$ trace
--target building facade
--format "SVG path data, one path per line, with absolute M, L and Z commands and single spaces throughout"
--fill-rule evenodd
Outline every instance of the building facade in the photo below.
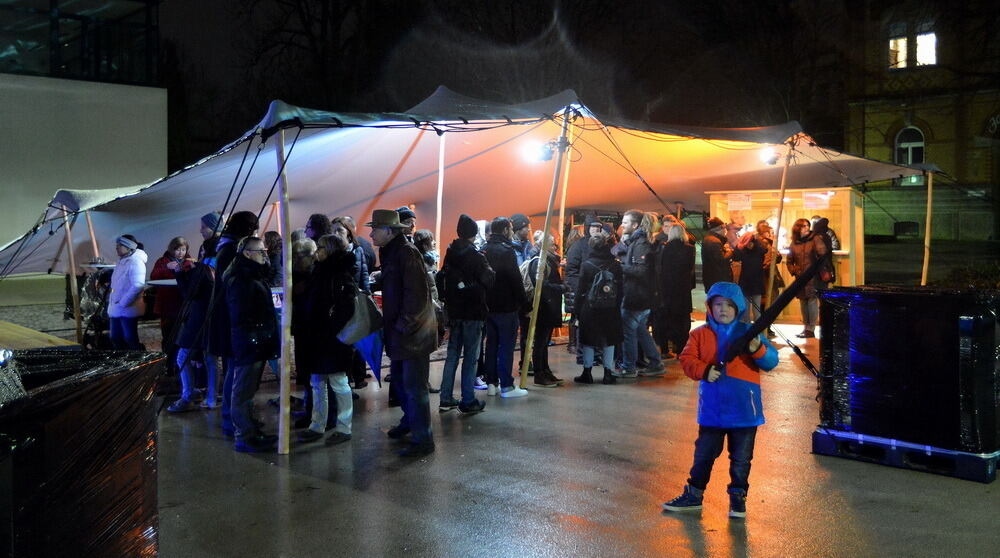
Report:
M 908 164 L 934 164 L 943 172 L 934 176 L 932 238 L 955 240 L 1000 240 L 1000 47 L 997 39 L 1000 10 L 995 3 L 975 1 L 956 3 L 867 1 L 855 16 L 851 40 L 858 71 L 849 72 L 849 99 L 845 143 L 847 151 L 876 159 Z M 927 186 L 925 177 L 866 184 L 866 234 L 873 235 L 925 234 Z

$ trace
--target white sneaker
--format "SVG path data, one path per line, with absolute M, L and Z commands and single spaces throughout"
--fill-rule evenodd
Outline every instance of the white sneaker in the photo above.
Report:
M 527 396 L 529 391 L 515 386 L 501 392 L 500 395 L 503 398 L 513 398 Z
M 494 396 L 498 395 L 499 391 L 498 386 L 494 384 L 490 384 L 488 385 L 487 394 L 489 396 Z
M 487 389 L 487 385 L 484 380 L 480 377 L 477 377 L 474 385 L 474 389 L 479 390 L 485 390 Z

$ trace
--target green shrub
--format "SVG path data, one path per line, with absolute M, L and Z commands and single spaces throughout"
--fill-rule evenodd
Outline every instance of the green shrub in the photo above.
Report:
M 1000 289 L 1000 261 L 987 261 L 985 262 L 976 262 L 969 265 L 953 268 L 945 279 L 933 282 L 934 286 L 953 288 Z

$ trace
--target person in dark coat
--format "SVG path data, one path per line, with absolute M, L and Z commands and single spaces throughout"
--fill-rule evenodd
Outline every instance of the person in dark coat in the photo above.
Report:
M 331 388 L 335 395 L 337 414 L 335 430 L 325 441 L 328 446 L 345 442 L 351 439 L 353 402 L 347 374 L 352 361 L 354 348 L 337 340 L 336 335 L 353 316 L 355 299 L 358 288 L 354 278 L 356 265 L 355 254 L 348 250 L 347 240 L 337 235 L 326 235 L 318 239 L 315 257 L 316 261 L 305 294 L 303 325 L 307 333 L 300 339 L 305 342 L 302 350 L 296 352 L 298 373 L 310 373 L 313 405 L 310 426 L 298 435 L 299 442 L 312 442 L 322 438 L 327 426 L 329 403 L 327 388 Z
M 193 368 L 199 362 L 204 366 L 206 378 L 206 393 L 200 408 L 209 409 L 218 408 L 221 404 L 218 397 L 218 372 L 216 360 L 208 357 L 206 352 L 208 327 L 208 313 L 214 287 L 215 263 L 215 247 L 218 237 L 208 237 L 201 247 L 202 258 L 197 262 L 186 260 L 180 264 L 175 274 L 179 290 L 184 302 L 178 317 L 180 324 L 175 341 L 178 348 L 176 362 L 180 372 L 182 387 L 182 396 L 166 409 L 170 412 L 182 412 L 195 410 L 193 397 L 185 397 L 185 390 L 194 395 L 195 374 Z M 185 388 L 185 382 L 189 387 Z
M 402 404 L 403 416 L 399 424 L 388 431 L 389 438 L 401 439 L 410 433 L 412 442 L 399 455 L 406 457 L 419 457 L 435 451 L 430 422 L 428 381 L 429 373 L 429 356 L 437 347 L 437 326 L 434 309 L 430 295 L 430 281 L 418 249 L 404 237 L 403 230 L 408 227 L 400 224 L 397 211 L 380 209 L 373 212 L 372 221 L 365 224 L 372 229 L 370 235 L 374 245 L 380 248 L 384 347 L 391 361 L 390 370 L 393 380 L 390 384 Z
M 224 278 L 225 273 L 238 254 L 238 243 L 244 238 L 251 236 L 258 228 L 257 216 L 250 211 L 242 211 L 233 214 L 226 223 L 222 233 L 216 245 L 216 261 L 214 290 L 209 310 L 209 324 L 206 359 L 221 359 L 223 376 L 222 404 L 221 408 L 222 424 L 226 425 L 231 422 L 230 411 L 233 406 L 229 398 L 233 392 L 232 385 L 234 364 L 231 340 L 230 314 L 227 307 Z
M 695 262 L 695 247 L 688 242 L 685 228 L 674 225 L 667 230 L 667 242 L 661 246 L 659 253 L 659 287 L 663 304 L 662 315 L 664 330 L 664 341 L 673 345 L 674 353 L 678 354 L 686 343 L 690 327 L 690 315 L 692 308 L 692 294 L 693 284 L 692 280 Z
M 810 229 L 810 222 L 806 219 L 799 219 L 794 222 L 792 233 L 792 243 L 789 249 L 789 255 L 787 265 L 789 272 L 796 277 L 806 271 L 815 261 L 829 253 L 825 234 L 814 234 Z M 815 330 L 819 317 L 819 309 L 818 290 L 828 288 L 828 281 L 832 279 L 832 265 L 824 268 L 827 273 L 820 272 L 795 295 L 800 301 L 800 307 L 803 318 L 804 330 L 796 336 L 803 338 L 815 338 Z M 825 274 L 828 280 L 823 280 Z
M 488 312 L 486 293 L 494 284 L 495 274 L 483 254 L 477 251 L 473 242 L 478 232 L 478 227 L 474 220 L 465 213 L 459 216 L 457 228 L 458 238 L 454 240 L 445 253 L 444 263 L 439 275 L 445 292 L 438 294 L 443 298 L 450 332 L 446 358 L 442 374 L 440 410 L 448 410 L 457 407 L 461 413 L 477 413 L 484 409 L 485 403 L 475 399 L 475 384 L 477 367 L 485 322 Z M 459 358 L 463 358 L 461 374 L 461 401 L 455 401 L 453 394 L 455 374 L 458 367 Z
M 577 311 L 579 340 L 583 361 L 583 374 L 573 379 L 577 383 L 593 384 L 592 369 L 594 365 L 595 352 L 601 352 L 604 371 L 603 384 L 614 384 L 614 347 L 624 340 L 622 317 L 620 309 L 624 295 L 624 278 L 621 264 L 611 254 L 612 243 L 610 236 L 598 228 L 587 240 L 590 249 L 588 257 L 582 265 L 574 305 Z M 614 304 L 604 308 L 596 307 L 589 298 L 597 273 L 605 271 L 610 272 L 614 277 L 613 281 L 616 297 Z
M 270 268 L 267 258 L 267 251 L 262 240 L 255 237 L 247 237 L 240 241 L 237 255 L 224 275 L 226 303 L 231 325 L 231 344 L 233 356 L 232 393 L 230 397 L 230 411 L 231 423 L 222 425 L 224 429 L 229 425 L 232 429 L 236 440 L 234 450 L 244 452 L 258 452 L 273 451 L 277 437 L 262 435 L 253 417 L 253 399 L 266 361 L 277 357 L 280 347 L 280 335 L 268 280 Z
M 578 346 L 579 338 L 579 333 L 572 324 L 576 322 L 575 300 L 582 266 L 589 256 L 590 250 L 589 240 L 593 234 L 602 232 L 602 225 L 593 214 L 587 214 L 584 219 L 583 236 L 578 240 L 570 245 L 566 251 L 565 280 L 568 289 L 567 300 L 567 312 L 571 314 L 570 325 L 570 345 Z M 569 352 L 580 352 L 578 350 Z
M 514 385 L 512 371 L 519 312 L 528 304 L 517 262 L 517 256 L 512 242 L 513 230 L 511 221 L 505 217 L 496 217 L 490 225 L 491 234 L 484 249 L 484 253 L 487 261 L 496 274 L 493 286 L 487 290 L 486 299 L 488 310 L 486 325 L 486 347 L 483 373 L 489 386 L 487 394 L 496 394 L 498 384 L 500 396 L 506 398 L 526 396 L 529 392 Z
M 744 320 L 751 322 L 759 316 L 761 301 L 766 285 L 764 284 L 765 276 L 764 262 L 770 245 L 766 241 L 757 238 L 757 233 L 747 232 L 742 235 L 737 243 L 737 247 L 734 253 L 734 261 L 741 261 L 741 270 L 738 283 L 742 290 L 748 302 L 748 310 L 743 316 Z
M 656 289 L 652 282 L 655 268 L 655 254 L 652 244 L 648 241 L 650 230 L 643 228 L 643 224 L 650 228 L 654 221 L 640 210 L 630 210 L 625 213 L 622 223 L 623 232 L 628 238 L 624 241 L 626 245 L 626 252 L 622 260 L 624 276 L 624 295 L 621 312 L 624 330 L 623 353 L 623 369 L 615 375 L 622 377 L 635 377 L 640 374 L 646 376 L 661 376 L 665 373 L 659 350 L 648 330 L 648 320 L 655 301 Z M 636 369 L 639 349 L 649 362 L 648 367 L 640 371 Z
M 337 217 L 331 220 L 332 234 L 339 236 L 347 242 L 347 249 L 353 254 L 355 259 L 353 277 L 358 289 L 367 294 L 371 294 L 371 286 L 369 276 L 370 269 L 368 266 L 366 254 L 354 232 L 355 227 L 350 217 Z M 366 364 L 359 351 L 355 349 L 352 352 L 352 361 L 348 375 L 355 389 L 361 389 L 367 386 L 367 373 Z
M 534 371 L 534 384 L 539 387 L 557 387 L 563 384 L 563 380 L 555 376 L 549 365 L 548 350 L 554 329 L 562 325 L 562 308 L 565 285 L 560 274 L 559 261 L 554 241 L 550 234 L 548 242 L 547 260 L 541 294 L 533 343 L 532 364 Z M 534 257 L 529 265 L 529 271 L 532 282 L 537 287 L 537 276 L 540 259 Z M 541 238 L 538 244 L 542 245 Z
M 717 216 L 708 220 L 708 231 L 702 241 L 702 275 L 705 292 L 708 292 L 713 284 L 720 281 L 732 282 L 732 251 L 727 242 L 725 224 Z

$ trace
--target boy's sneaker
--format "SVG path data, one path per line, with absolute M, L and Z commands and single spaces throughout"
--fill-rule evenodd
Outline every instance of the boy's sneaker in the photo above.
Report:
M 675 512 L 694 511 L 702 509 L 702 500 L 703 490 L 687 485 L 686 485 L 683 493 L 679 496 L 663 504 L 663 509 L 667 511 Z
M 746 518 L 746 492 L 741 490 L 737 490 L 730 493 L 730 506 L 728 514 L 730 518 Z
M 499 389 L 497 385 L 495 384 L 489 384 L 488 386 L 487 395 L 490 396 L 495 396 L 499 394 Z
M 500 397 L 505 398 L 516 398 L 526 396 L 528 395 L 528 390 L 516 386 L 512 386 L 507 388 L 503 388 L 500 394 Z
M 450 400 L 442 399 L 439 404 L 439 412 L 446 412 L 454 409 L 459 406 L 459 402 L 456 400 Z

